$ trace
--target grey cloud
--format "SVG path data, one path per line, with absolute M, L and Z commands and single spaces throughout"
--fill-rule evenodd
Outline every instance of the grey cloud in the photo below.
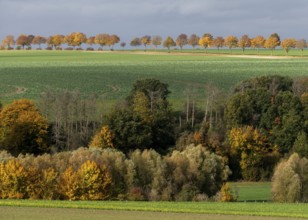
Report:
M 65 34 L 74 31 L 82 31 L 90 35 L 102 32 L 118 33 L 124 40 L 144 34 L 156 34 L 176 36 L 181 33 L 195 33 L 200 34 L 207 32 L 223 36 L 231 34 L 240 35 L 246 33 L 252 35 L 260 34 L 267 35 L 275 31 L 286 37 L 308 37 L 305 27 L 308 20 L 308 0 L 302 0 L 257 0 L 162 0 L 52 0 L 0 0 L 0 6 L 2 10 L 0 16 L 0 39 L 7 34 L 13 34 L 30 33 L 48 35 L 55 33 L 61 33 Z

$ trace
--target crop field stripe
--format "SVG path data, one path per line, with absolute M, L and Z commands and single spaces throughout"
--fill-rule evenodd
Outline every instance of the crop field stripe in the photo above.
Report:
M 297 58 L 291 59 L 270 59 L 209 56 L 193 56 L 188 53 L 184 55 L 156 55 L 109 53 L 92 53 L 72 51 L 0 51 L 0 101 L 6 103 L 16 99 L 25 98 L 37 100 L 41 93 L 48 89 L 59 89 L 78 90 L 85 95 L 96 94 L 106 103 L 114 103 L 125 98 L 131 89 L 135 80 L 143 78 L 156 78 L 169 85 L 171 91 L 170 98 L 176 109 L 181 108 L 186 97 L 183 91 L 190 90 L 197 102 L 202 103 L 206 95 L 205 86 L 210 83 L 225 92 L 229 92 L 235 84 L 243 80 L 253 77 L 265 75 L 281 75 L 295 77 L 308 75 L 308 59 Z
M 244 215 L 251 216 L 261 216 L 284 217 L 308 218 L 308 204 L 291 204 L 269 203 L 224 203 L 202 202 L 140 202 L 118 201 L 96 201 L 92 202 L 86 201 L 41 201 L 19 200 L 0 200 L 0 206 L 34 207 L 57 208 L 69 208 L 88 209 L 111 210 L 136 211 L 145 211 L 166 212 L 185 213 L 208 214 Z

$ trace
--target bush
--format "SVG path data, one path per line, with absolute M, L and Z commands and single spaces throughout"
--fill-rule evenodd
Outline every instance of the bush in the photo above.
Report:
M 83 48 L 76 48 L 77 51 L 83 51 Z
M 48 47 L 47 46 L 45 50 L 53 50 L 53 48 L 49 46 Z
M 308 160 L 305 158 L 300 158 L 296 152 L 290 156 L 288 160 L 284 160 L 277 165 L 272 181 L 272 196 L 274 201 L 279 202 L 308 202 Z
M 164 189 L 167 185 L 166 174 L 166 163 L 163 159 L 160 154 L 159 154 L 153 150 L 145 150 L 141 152 L 140 150 L 136 150 L 129 156 L 134 165 L 135 169 L 134 184 L 133 189 L 139 188 L 143 193 L 146 200 L 156 201 L 157 200 L 161 200 L 161 196 Z
M 174 199 L 182 200 L 186 199 L 190 200 L 195 196 L 200 193 L 205 194 L 211 196 L 215 195 L 220 189 L 222 185 L 227 179 L 229 174 L 231 173 L 227 165 L 225 165 L 223 158 L 215 154 L 208 151 L 200 145 L 197 146 L 191 145 L 186 147 L 186 149 L 182 151 L 173 151 L 171 155 L 166 158 L 167 166 L 167 174 L 166 174 L 169 178 L 168 184 L 171 188 L 171 195 L 175 195 Z
M 210 153 L 200 146 L 189 146 L 182 151 L 175 151 L 171 155 L 163 157 L 153 150 L 133 151 L 128 158 L 121 152 L 114 149 L 81 148 L 75 151 L 57 153 L 52 155 L 46 154 L 38 156 L 28 155 L 19 155 L 16 159 L 4 151 L 0 152 L 0 198 L 31 199 L 37 199 L 98 200 L 110 199 L 123 200 L 147 200 L 156 201 L 160 200 L 199 201 L 208 200 L 208 196 L 215 195 L 220 188 L 223 181 L 225 181 L 229 171 L 219 156 Z
M 99 46 L 98 51 L 103 51 L 103 49 L 104 48 L 100 47 Z
M 94 51 L 94 48 L 90 47 L 89 47 L 85 50 L 90 51 Z
M 232 193 L 231 189 L 228 183 L 224 183 L 220 191 L 220 201 L 225 202 L 235 202 L 237 199 Z
M 73 47 L 68 47 L 64 49 L 70 51 L 73 50 L 75 49 Z
M 57 48 L 56 46 L 56 50 L 63 50 L 62 47 L 58 46 Z

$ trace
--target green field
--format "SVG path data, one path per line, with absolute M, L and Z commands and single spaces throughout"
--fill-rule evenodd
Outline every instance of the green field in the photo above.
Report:
M 238 196 L 238 201 L 244 202 L 245 201 L 271 201 L 271 182 L 231 182 L 233 183 L 229 183 L 233 192 L 235 192 Z
M 308 75 L 308 59 L 304 58 L 277 59 L 247 58 L 197 55 L 193 54 L 181 55 L 176 55 L 176 53 L 146 54 L 131 53 L 129 54 L 116 52 L 116 53 L 109 52 L 105 53 L 72 51 L 0 51 L 0 98 L 3 103 L 16 99 L 22 98 L 37 99 L 42 91 L 48 88 L 55 89 L 61 89 L 78 90 L 86 95 L 96 93 L 108 104 L 123 99 L 129 92 L 135 80 L 149 77 L 156 78 L 170 85 L 171 94 L 170 99 L 178 107 L 185 99 L 185 91 L 189 90 L 200 101 L 205 95 L 205 85 L 211 83 L 226 92 L 230 91 L 235 84 L 242 80 L 256 76 L 280 74 L 295 77 Z
M 43 208 L 21 207 L 0 207 L 0 219 L 7 220 L 51 220 L 118 220 L 186 220 L 253 220 L 290 220 L 295 218 L 268 217 L 250 216 L 220 215 L 201 214 L 185 213 L 148 212 L 140 211 L 125 211 L 105 210 L 79 209 L 57 208 Z
M 229 49 L 224 48 L 219 50 L 215 48 L 208 48 L 206 52 L 206 53 L 211 54 L 223 54 L 242 55 L 256 55 L 267 56 L 271 56 L 271 50 L 267 49 L 259 49 L 259 51 L 256 49 L 251 49 L 249 48 L 245 49 L 244 54 L 242 50 L 243 49 L 236 48 L 231 50 Z M 291 49 L 287 55 L 284 50 L 280 49 L 276 49 L 274 50 L 273 51 L 273 56 L 296 56 L 301 58 L 302 54 L 301 50 L 295 49 Z M 194 50 L 190 49 L 187 49 L 183 50 L 184 52 L 195 53 L 205 53 L 205 51 L 203 48 L 199 48 Z M 308 50 L 304 50 L 303 52 L 303 57 L 308 56 Z M 182 51 L 178 49 L 177 49 L 176 50 L 172 50 L 173 53 L 178 53 Z M 156 50 L 151 50 L 154 51 Z
M 24 207 L 47 208 L 64 208 L 85 209 L 104 210 L 127 211 L 140 211 L 144 212 L 148 211 L 152 212 L 173 213 L 183 213 L 202 214 L 231 215 L 242 216 L 240 215 L 249 216 L 260 216 L 279 217 L 308 218 L 308 204 L 290 204 L 268 203 L 235 203 L 203 202 L 134 202 L 122 201 L 124 202 L 116 201 L 99 201 L 95 202 L 85 201 L 78 201 L 74 202 L 70 201 L 41 201 L 19 200 L 0 200 L 0 206 L 9 207 Z M 45 213 L 41 212 L 41 216 Z M 132 217 L 127 219 L 133 219 Z

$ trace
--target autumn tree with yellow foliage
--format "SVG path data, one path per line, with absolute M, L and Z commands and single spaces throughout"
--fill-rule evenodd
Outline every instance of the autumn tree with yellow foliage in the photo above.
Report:
M 35 105 L 33 101 L 23 99 L 17 100 L 12 103 L 7 105 L 0 113 L 0 149 L 9 151 L 12 155 L 17 155 L 21 153 L 25 154 L 26 153 L 38 154 L 43 153 L 48 151 L 46 140 L 48 124 L 46 119 L 42 116 L 39 110 Z
M 73 47 L 80 46 L 81 46 L 82 43 L 86 43 L 87 39 L 86 35 L 84 33 L 78 32 L 74 32 L 70 34 L 65 37 L 64 42 L 68 44 L 68 45 Z
M 296 43 L 297 41 L 293 38 L 288 38 L 284 39 L 281 43 L 281 47 L 285 50 L 286 54 L 287 56 L 288 54 L 291 49 L 291 48 L 295 48 L 296 47 Z
M 265 40 L 263 36 L 260 35 L 256 37 L 251 39 L 251 46 L 252 48 L 256 48 L 257 49 L 257 53 L 259 54 L 259 50 L 260 48 L 264 48 Z
M 27 193 L 27 188 L 30 183 L 29 178 L 29 174 L 26 169 L 22 166 L 20 162 L 16 160 L 9 160 L 8 162 L 0 164 L 0 198 L 5 199 L 22 199 L 27 198 L 28 194 Z
M 141 45 L 142 43 L 144 47 L 144 51 L 146 51 L 147 47 L 147 46 L 151 44 L 151 36 L 147 35 L 146 35 L 140 38 Z
M 109 126 L 105 125 L 106 126 L 103 126 L 101 130 L 94 136 L 90 144 L 89 145 L 90 148 L 102 148 L 100 149 L 109 148 L 114 148 L 113 142 L 114 136 L 112 132 L 110 131 Z
M 176 44 L 172 37 L 168 36 L 163 43 L 163 46 L 169 49 L 168 50 L 170 53 L 170 48 L 175 46 Z
M 234 48 L 238 47 L 238 38 L 236 36 L 230 35 L 231 36 L 227 36 L 225 39 L 225 46 L 227 46 L 230 50 L 232 54 L 232 48 Z
M 261 179 L 266 177 L 267 171 L 271 171 L 274 167 L 279 158 L 279 151 L 277 146 L 271 144 L 266 136 L 259 130 L 255 129 L 251 126 L 246 127 L 232 128 L 228 136 L 231 149 L 231 155 L 238 157 L 244 180 L 253 181 L 257 181 Z
M 110 41 L 110 35 L 108 34 L 97 34 L 95 37 L 95 43 L 100 45 L 103 49 L 104 46 L 108 46 L 108 45 Z
M 107 167 L 100 167 L 96 162 L 88 160 L 80 166 L 76 172 L 72 167 L 67 168 L 67 170 L 62 174 L 61 181 L 61 191 L 65 198 L 71 200 L 102 200 L 108 198 L 109 194 L 108 188 L 111 183 L 111 177 L 106 168 Z
M 7 49 L 11 49 L 11 47 L 15 45 L 15 43 L 14 36 L 10 35 L 9 35 L 7 36 L 6 37 L 6 38 L 2 40 L 2 45 L 7 47 Z
M 207 36 L 205 36 L 201 38 L 200 37 L 199 44 L 200 46 L 204 48 L 206 53 L 207 53 L 207 48 L 211 46 L 213 42 L 212 38 L 211 37 L 206 35 Z
M 246 48 L 249 48 L 251 45 L 251 40 L 248 35 L 243 35 L 240 39 L 238 43 L 238 45 L 241 49 L 242 47 L 242 51 L 244 55 L 244 53 Z
M 213 46 L 214 46 L 219 50 L 224 46 L 224 42 L 225 42 L 224 38 L 220 36 L 217 36 L 213 41 Z
M 275 34 L 270 35 L 265 42 L 264 47 L 271 50 L 271 55 L 273 55 L 273 50 L 278 46 L 279 46 L 281 42 L 280 41 L 280 36 L 279 38 L 278 34 L 275 33 Z

